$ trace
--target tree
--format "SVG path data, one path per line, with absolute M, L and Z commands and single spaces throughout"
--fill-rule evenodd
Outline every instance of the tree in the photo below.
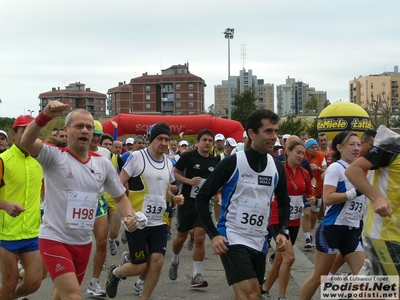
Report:
M 211 104 L 208 108 L 206 112 L 206 113 L 214 116 L 216 113 L 215 108 L 215 104 Z
M 304 131 L 308 132 L 309 136 L 311 137 L 315 137 L 318 135 L 317 126 L 317 118 L 314 118 L 312 125 L 303 118 L 292 115 L 288 115 L 285 120 L 281 120 L 279 124 L 279 132 L 285 133 L 293 135 L 299 135 L 300 132 Z
M 253 91 L 249 89 L 240 94 L 236 94 L 232 103 L 233 104 L 232 115 L 231 113 L 232 119 L 239 121 L 245 128 L 245 124 L 247 116 L 257 108 L 255 102 L 257 98 Z
M 383 124 L 390 129 L 394 122 L 398 119 L 399 115 L 399 105 L 395 100 L 391 100 L 390 92 L 388 95 L 383 93 L 376 95 L 375 100 L 372 94 L 371 99 L 366 101 L 367 105 L 366 109 L 370 117 L 373 127 L 376 128 L 381 124 Z
M 306 103 L 304 107 L 304 111 L 305 113 L 309 113 L 314 112 L 312 113 L 318 112 L 318 100 L 316 96 L 314 95 L 312 95 L 312 96 Z

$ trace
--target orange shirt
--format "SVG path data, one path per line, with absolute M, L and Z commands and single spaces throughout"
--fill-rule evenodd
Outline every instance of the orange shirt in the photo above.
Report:
M 308 152 L 305 152 L 304 157 L 308 160 L 310 164 L 314 164 L 318 166 L 318 167 L 322 167 L 326 165 L 326 164 L 325 155 L 321 152 L 317 151 L 316 155 L 314 157 L 310 158 L 307 153 Z M 316 169 L 317 170 L 313 170 L 313 173 L 316 180 L 316 188 L 314 193 L 315 197 L 320 197 L 322 196 L 323 182 L 321 175 L 322 173 Z M 325 163 L 323 166 L 324 161 Z

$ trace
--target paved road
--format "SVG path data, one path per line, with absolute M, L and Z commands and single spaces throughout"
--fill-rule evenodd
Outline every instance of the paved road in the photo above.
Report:
M 203 275 L 210 285 L 206 288 L 198 289 L 191 289 L 190 282 L 193 268 L 192 259 L 192 252 L 185 248 L 182 249 L 178 274 L 178 279 L 172 282 L 168 277 L 169 263 L 171 259 L 171 242 L 168 243 L 168 249 L 166 254 L 165 261 L 160 280 L 151 298 L 152 300 L 161 299 L 204 299 L 211 300 L 232 299 L 233 291 L 228 285 L 226 281 L 222 265 L 218 256 L 212 253 L 209 239 L 207 237 L 206 246 L 206 258 L 204 262 L 204 268 Z M 306 252 L 302 250 L 304 245 L 303 239 L 303 235 L 300 231 L 297 246 L 295 246 L 296 261 L 292 268 L 291 277 L 288 288 L 287 295 L 287 300 L 294 300 L 298 298 L 300 287 L 305 280 L 312 271 L 313 267 L 312 261 L 314 250 Z M 139 299 L 138 296 L 133 295 L 132 290 L 137 278 L 133 277 L 121 282 L 119 286 L 117 297 L 114 299 Z M 46 300 L 51 298 L 53 286 L 49 276 L 42 283 L 41 288 L 34 294 L 29 296 L 29 300 Z M 86 289 L 91 278 L 92 262 L 91 261 L 82 286 L 83 299 L 96 299 L 86 294 Z M 120 259 L 120 254 L 127 249 L 127 245 L 120 245 L 118 253 L 115 257 L 108 254 L 107 259 L 107 265 L 118 264 Z M 276 282 L 271 291 L 272 299 L 278 299 L 278 282 Z M 102 271 L 101 281 L 103 288 L 107 277 L 107 271 Z M 313 300 L 319 300 L 319 293 L 317 293 Z M 266 268 L 268 273 L 270 266 L 268 261 Z M 176 233 L 174 225 L 173 235 Z

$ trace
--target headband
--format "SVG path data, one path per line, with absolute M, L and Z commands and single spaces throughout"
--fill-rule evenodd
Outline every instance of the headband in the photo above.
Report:
M 151 143 L 155 138 L 161 134 L 165 134 L 169 136 L 170 136 L 170 130 L 164 127 L 160 127 L 158 128 L 152 129 L 150 133 L 150 138 L 149 142 Z

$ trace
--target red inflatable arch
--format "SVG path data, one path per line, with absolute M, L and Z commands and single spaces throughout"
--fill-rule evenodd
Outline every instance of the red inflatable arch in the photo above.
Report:
M 214 134 L 221 133 L 226 137 L 232 137 L 237 141 L 243 141 L 243 134 L 244 128 L 239 121 L 215 117 L 208 115 L 171 116 L 159 115 L 142 115 L 120 114 L 111 119 L 118 123 L 118 135 L 121 136 L 127 134 L 145 134 L 149 126 L 158 122 L 165 122 L 171 127 L 171 134 L 176 135 L 183 131 L 185 135 L 195 135 L 201 130 L 206 128 L 212 130 Z M 104 132 L 113 135 L 114 128 L 110 120 L 109 120 L 102 123 Z

